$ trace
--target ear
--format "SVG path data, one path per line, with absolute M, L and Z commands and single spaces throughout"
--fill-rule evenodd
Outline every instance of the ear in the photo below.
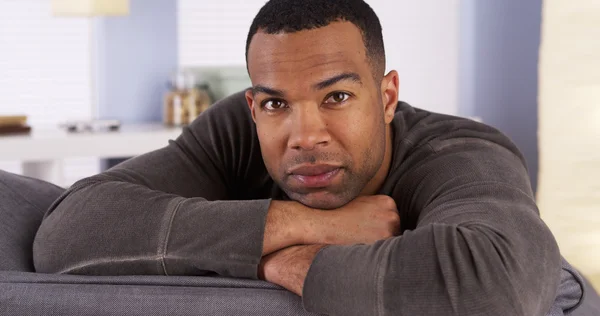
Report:
M 245 97 L 248 105 L 251 112 L 252 117 L 254 122 L 256 122 L 256 118 L 255 107 L 254 97 L 251 89 L 247 89 L 245 93 Z
M 384 76 L 381 82 L 381 92 L 383 103 L 385 120 L 386 124 L 390 124 L 394 117 L 398 102 L 399 84 L 399 77 L 397 71 L 393 70 Z

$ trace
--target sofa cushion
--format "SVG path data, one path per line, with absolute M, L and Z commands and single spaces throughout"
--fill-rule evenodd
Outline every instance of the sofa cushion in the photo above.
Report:
M 0 271 L 33 271 L 32 248 L 34 237 L 41 222 L 46 209 L 65 191 L 61 188 L 43 181 L 14 174 L 0 170 Z

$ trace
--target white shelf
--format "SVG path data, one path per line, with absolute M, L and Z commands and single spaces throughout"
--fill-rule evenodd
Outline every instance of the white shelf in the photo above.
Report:
M 24 175 L 41 179 L 58 184 L 64 184 L 64 172 L 62 164 L 63 159 L 80 157 L 115 158 L 131 157 L 143 154 L 167 146 L 169 140 L 175 139 L 181 134 L 182 128 L 167 127 L 159 123 L 153 124 L 123 124 L 119 131 L 107 132 L 96 132 L 70 133 L 58 128 L 34 128 L 30 134 L 22 135 L 16 135 L 0 136 L 0 161 L 21 161 Z
M 111 158 L 135 156 L 147 152 L 166 146 L 169 140 L 177 138 L 181 132 L 181 128 L 171 128 L 158 124 L 128 125 L 124 124 L 119 131 L 109 132 L 99 132 L 71 133 L 58 129 L 33 129 L 31 133 L 26 135 L 18 135 L 0 136 L 0 160 L 10 160 L 33 161 L 61 159 L 73 157 L 90 157 Z

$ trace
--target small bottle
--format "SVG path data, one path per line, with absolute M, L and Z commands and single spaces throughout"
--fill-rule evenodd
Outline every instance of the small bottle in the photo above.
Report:
M 173 120 L 171 121 L 171 125 L 176 126 L 180 126 L 184 124 L 185 124 L 184 119 L 185 119 L 184 114 L 184 105 L 183 107 L 184 101 L 180 94 L 175 94 L 173 97 L 172 106 Z
M 194 74 L 189 74 L 186 79 L 186 88 L 188 93 L 185 106 L 188 112 L 188 122 L 185 124 L 189 124 L 194 121 L 196 117 L 200 114 L 198 107 L 199 97 L 199 91 L 195 87 L 196 82 Z
M 178 72 L 171 84 L 171 89 L 165 97 L 164 106 L 163 123 L 169 126 L 178 126 L 185 125 L 189 121 L 188 116 L 188 111 L 186 108 L 187 99 L 189 94 L 186 88 L 186 78 L 184 73 Z
M 198 105 L 198 112 L 201 113 L 207 110 L 211 106 L 214 101 L 212 94 L 209 88 L 208 81 L 204 78 L 199 79 L 201 80 L 197 80 L 197 84 L 195 86 L 195 90 L 198 94 L 197 107 Z
M 208 89 L 208 85 L 203 82 L 199 84 L 194 75 L 190 74 L 188 77 L 188 82 L 187 86 L 188 92 L 188 101 L 189 117 L 190 123 L 199 115 L 206 110 L 212 104 L 213 100 Z
M 201 113 L 207 110 L 213 103 L 215 101 L 212 95 L 211 91 L 207 82 L 203 82 L 197 85 L 196 86 L 196 90 L 198 91 L 199 95 L 198 106 L 200 114 Z

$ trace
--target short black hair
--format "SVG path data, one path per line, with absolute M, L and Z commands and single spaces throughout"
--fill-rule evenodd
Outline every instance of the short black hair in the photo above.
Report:
M 345 21 L 353 23 L 361 32 L 366 51 L 367 57 L 373 72 L 374 78 L 380 78 L 384 75 L 385 67 L 385 52 L 381 25 L 379 19 L 371 7 L 362 0 L 270 0 L 263 6 L 254 19 L 249 31 L 246 43 L 246 62 L 248 62 L 248 50 L 253 37 L 259 30 L 268 34 L 285 33 L 291 33 L 324 27 L 335 21 Z

